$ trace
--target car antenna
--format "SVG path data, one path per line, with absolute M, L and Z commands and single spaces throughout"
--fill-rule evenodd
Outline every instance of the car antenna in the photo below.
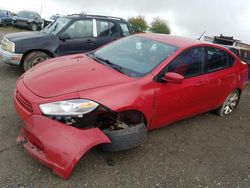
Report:
M 205 30 L 198 39 L 198 40 L 202 40 L 201 39 L 206 32 Z

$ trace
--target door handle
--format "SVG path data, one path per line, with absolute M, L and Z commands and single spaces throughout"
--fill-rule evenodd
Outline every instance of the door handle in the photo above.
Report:
M 228 78 L 230 78 L 234 76 L 234 74 L 230 73 L 232 74 L 228 74 L 227 77 Z
M 94 41 L 90 39 L 88 39 L 87 42 L 88 44 L 92 44 L 93 46 Z
M 194 85 L 198 87 L 199 86 L 205 85 L 207 83 L 205 81 L 202 81 L 198 82 Z

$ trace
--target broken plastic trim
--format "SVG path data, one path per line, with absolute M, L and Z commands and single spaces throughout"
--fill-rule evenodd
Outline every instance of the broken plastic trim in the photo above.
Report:
M 64 179 L 68 179 L 74 167 L 81 157 L 90 149 L 97 145 L 105 143 L 111 143 L 110 139 L 98 128 L 83 129 L 85 130 L 72 127 L 40 115 L 33 115 L 27 120 L 26 124 L 22 129 L 18 138 L 17 137 L 17 142 L 24 143 L 24 147 L 30 155 L 36 159 L 43 164 L 52 169 L 53 172 L 59 176 L 63 177 Z

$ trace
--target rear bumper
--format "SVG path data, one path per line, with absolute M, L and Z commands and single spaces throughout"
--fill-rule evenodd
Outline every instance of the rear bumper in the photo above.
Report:
M 40 115 L 33 115 L 27 120 L 25 125 L 22 129 L 18 138 L 16 142 L 23 143 L 26 150 L 31 156 L 39 161 L 39 162 L 52 169 L 53 172 L 59 176 L 63 177 L 64 179 L 68 179 L 74 167 L 79 160 L 88 150 L 97 145 L 105 143 L 111 143 L 110 139 L 98 128 L 85 129 L 85 130 L 75 128 L 56 121 Z
M 19 54 L 6 51 L 1 48 L 1 45 L 0 48 L 0 56 L 6 64 L 13 65 L 17 66 L 20 65 L 21 60 L 23 56 L 23 54 Z

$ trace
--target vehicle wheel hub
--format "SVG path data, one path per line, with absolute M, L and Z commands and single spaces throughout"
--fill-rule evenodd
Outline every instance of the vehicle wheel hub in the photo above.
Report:
M 231 94 L 228 99 L 224 108 L 224 113 L 225 115 L 229 115 L 236 107 L 239 99 L 239 93 L 237 92 L 235 92 Z

